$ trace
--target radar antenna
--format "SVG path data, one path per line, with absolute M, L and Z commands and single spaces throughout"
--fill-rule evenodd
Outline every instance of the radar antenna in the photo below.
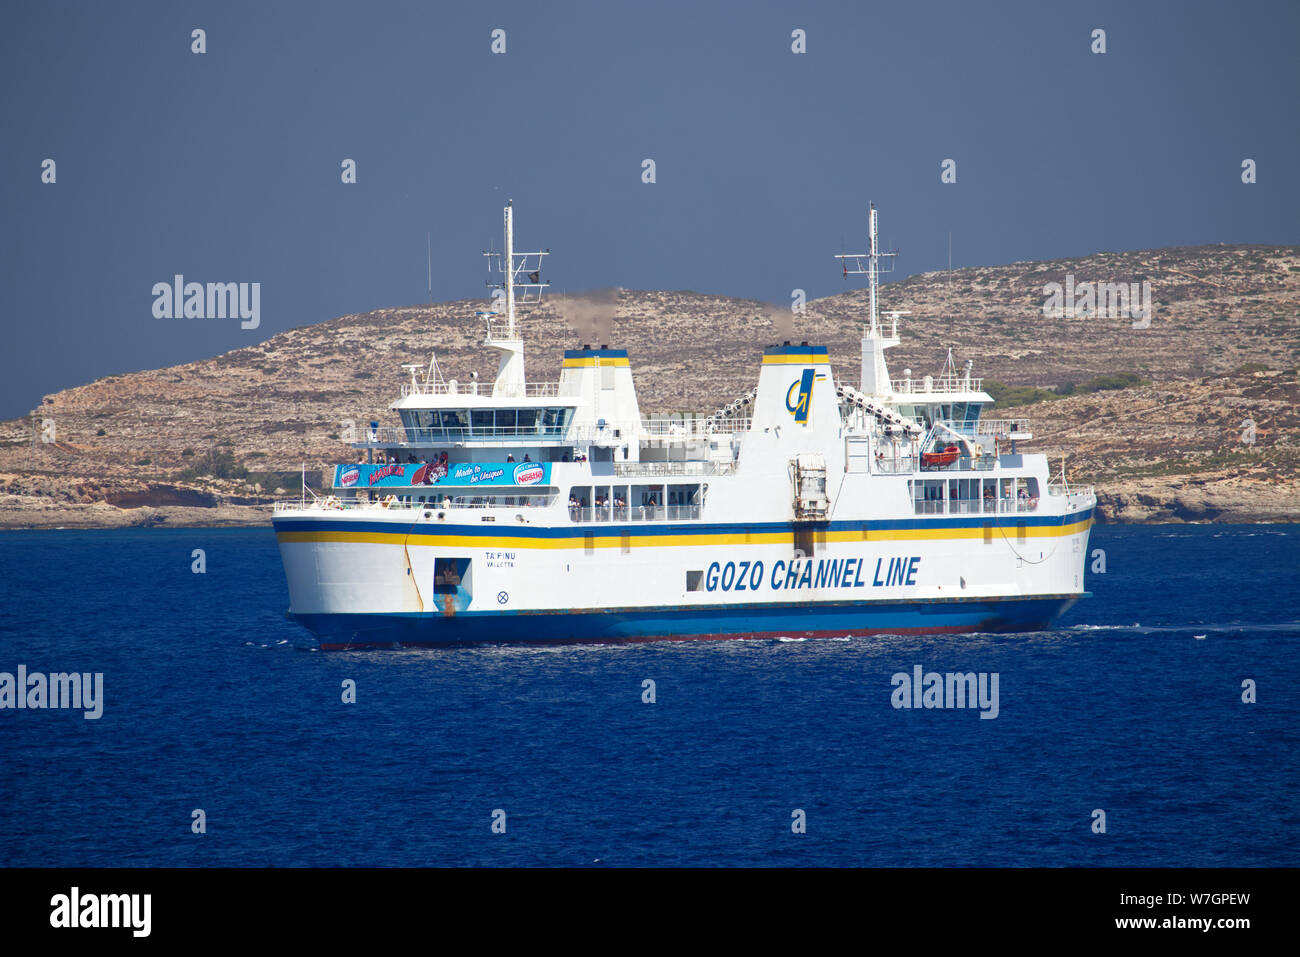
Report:
M 839 254 L 834 257 L 841 261 L 843 274 L 846 279 L 850 275 L 867 275 L 869 279 L 870 301 L 869 326 L 868 334 L 874 336 L 879 334 L 877 309 L 879 274 L 892 272 L 898 251 L 880 252 L 878 244 L 877 213 L 874 203 L 869 203 L 869 237 L 867 253 Z M 885 261 L 882 267 L 881 260 Z
M 531 252 L 515 252 L 513 242 L 513 201 L 509 200 L 504 210 L 505 252 L 484 251 L 483 256 L 488 257 L 489 271 L 496 271 L 501 277 L 486 283 L 492 290 L 493 308 L 489 311 L 478 315 L 486 315 L 488 324 L 488 340 L 492 340 L 491 318 L 501 312 L 502 298 L 507 322 L 506 340 L 517 340 L 516 306 L 535 305 L 540 304 L 543 292 L 551 283 L 541 279 L 542 259 L 550 253 L 549 249 Z
M 504 252 L 484 251 L 490 273 L 496 271 L 500 278 L 487 280 L 487 284 L 492 290 L 492 307 L 477 314 L 486 320 L 486 344 L 500 350 L 502 354 L 492 394 L 496 396 L 523 397 L 526 390 L 523 353 L 525 346 L 517 331 L 516 307 L 540 304 L 543 291 L 551 285 L 541 277 L 543 259 L 550 253 L 549 249 L 530 252 L 515 252 L 513 230 L 513 201 L 509 200 L 504 210 Z M 494 336 L 492 323 L 503 311 L 506 317 L 506 334 L 502 339 Z
M 878 287 L 880 274 L 892 272 L 897 251 L 881 252 L 879 247 L 877 211 L 873 203 L 869 203 L 868 249 L 865 253 L 839 254 L 834 257 L 841 261 L 843 275 L 867 275 L 869 279 L 870 308 L 862 344 L 861 392 L 868 396 L 881 396 L 890 394 L 893 388 L 884 354 L 885 350 L 899 345 L 898 332 L 898 317 L 909 313 L 903 310 L 890 311 L 891 327 L 886 332 L 878 312 Z

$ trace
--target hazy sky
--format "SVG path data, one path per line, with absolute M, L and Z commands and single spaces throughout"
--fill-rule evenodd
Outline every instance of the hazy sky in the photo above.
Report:
M 884 240 L 901 250 L 896 277 L 946 267 L 950 230 L 954 265 L 989 264 L 1172 245 L 1300 242 L 1300 5 L 1294 2 L 756 3 L 568 3 L 10 2 L 0 21 L 0 209 L 5 229 L 0 294 L 4 331 L 0 418 L 25 414 L 46 394 L 105 375 L 203 358 L 337 315 L 426 301 L 426 234 L 432 232 L 434 299 L 485 296 L 482 249 L 499 238 L 501 205 L 514 198 L 520 247 L 550 246 L 549 277 L 557 288 L 686 289 L 787 303 L 796 286 L 813 298 L 846 289 L 831 255 L 864 247 L 866 201 L 879 206 Z M 238 319 L 155 319 L 152 287 L 180 273 L 190 282 L 260 282 L 260 327 L 242 330 Z M 1244 158 L 1256 160 L 1257 183 L 1241 183 Z M 943 160 L 956 160 L 956 183 L 940 182 Z M 342 162 L 356 160 L 356 184 L 341 183 Z M 205 30 L 206 53 L 192 53 L 193 29 Z M 793 30 L 806 31 L 806 53 L 792 53 Z M 1092 53 L 1094 29 L 1105 29 L 1106 53 Z M 656 183 L 642 183 L 644 159 L 654 159 Z M 492 53 L 493 30 L 505 30 L 505 53 Z M 53 158 L 55 183 L 42 182 L 44 160 Z

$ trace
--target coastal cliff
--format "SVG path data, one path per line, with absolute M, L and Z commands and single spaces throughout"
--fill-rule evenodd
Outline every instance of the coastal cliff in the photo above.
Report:
M 910 310 L 900 323 L 902 345 L 888 354 L 892 374 L 939 375 L 950 347 L 959 366 L 969 358 L 999 402 L 987 416 L 1029 418 L 1035 438 L 1024 451 L 1046 452 L 1071 481 L 1097 485 L 1100 522 L 1300 521 L 1300 247 L 1218 245 L 1122 253 L 921 274 L 881 286 L 881 310 Z M 42 398 L 33 415 L 0 423 L 0 527 L 266 524 L 271 500 L 298 494 L 301 472 L 316 489 L 331 463 L 355 456 L 343 439 L 373 419 L 396 425 L 387 407 L 397 393 L 404 363 L 427 364 L 431 346 L 446 378 L 492 380 L 496 354 L 482 348 L 483 326 L 472 317 L 481 300 L 382 309 L 322 321 L 207 360 L 108 377 Z M 852 384 L 857 378 L 865 289 L 809 301 L 802 313 L 758 302 L 690 292 L 623 292 L 610 319 L 569 309 L 555 296 L 524 319 L 530 380 L 556 380 L 563 349 L 586 343 L 628 348 L 643 412 L 711 411 L 754 386 L 762 347 L 786 339 L 826 344 L 838 377 Z M 1044 316 L 1045 287 L 1074 282 L 1150 283 L 1150 326 L 1136 329 L 1131 318 Z

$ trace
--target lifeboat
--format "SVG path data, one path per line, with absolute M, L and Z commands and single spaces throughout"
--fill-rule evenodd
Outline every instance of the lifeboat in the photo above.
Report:
M 941 451 L 933 451 L 922 454 L 922 464 L 926 467 L 941 467 L 949 465 L 956 461 L 960 455 L 960 448 L 955 445 L 949 445 Z

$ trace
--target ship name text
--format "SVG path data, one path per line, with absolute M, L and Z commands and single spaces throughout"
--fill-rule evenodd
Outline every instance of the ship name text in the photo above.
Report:
M 920 561 L 919 555 L 906 557 L 878 558 L 873 569 L 860 557 L 837 559 L 797 559 L 776 561 L 767 575 L 763 561 L 747 561 L 711 562 L 704 576 L 704 590 L 730 592 L 769 590 L 773 591 L 826 588 L 886 587 L 896 585 L 915 585 Z

